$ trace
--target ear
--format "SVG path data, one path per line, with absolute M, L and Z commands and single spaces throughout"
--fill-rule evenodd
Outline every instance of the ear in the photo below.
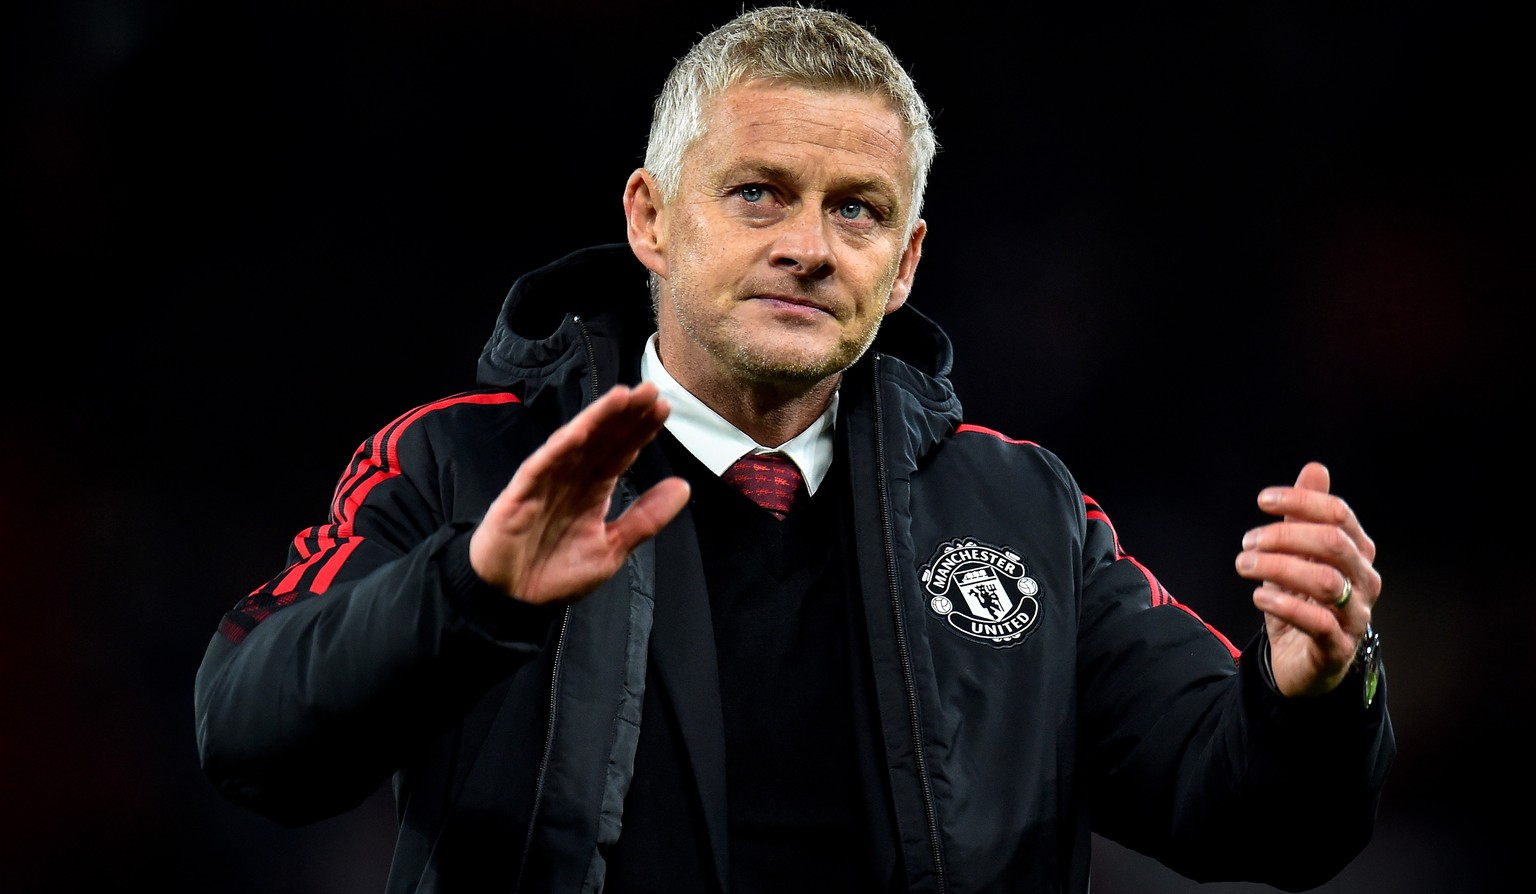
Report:
M 897 274 L 883 312 L 889 314 L 904 304 L 910 294 L 915 272 L 921 257 L 921 250 L 926 231 L 926 222 L 920 218 L 914 227 L 898 264 Z
M 651 271 L 661 277 L 667 277 L 667 271 L 664 221 L 665 213 L 659 189 L 649 172 L 640 167 L 631 174 L 625 187 L 624 200 L 628 242 L 635 256 Z

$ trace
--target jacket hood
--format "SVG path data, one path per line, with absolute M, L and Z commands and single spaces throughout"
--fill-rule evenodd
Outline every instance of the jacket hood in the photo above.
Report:
M 633 379 L 645 338 L 654 328 L 646 272 L 625 242 L 583 248 L 517 278 L 508 293 L 478 362 L 477 379 L 479 385 L 513 390 L 533 409 L 553 400 L 561 417 L 566 419 L 617 381 Z
M 480 385 L 514 390 L 531 405 L 541 402 L 549 388 L 560 392 L 562 405 L 571 399 L 572 385 L 583 403 L 620 381 L 634 380 L 645 339 L 655 328 L 647 283 L 647 272 L 624 242 L 582 248 L 518 278 L 509 291 L 478 361 L 477 379 Z M 949 379 L 953 356 L 951 341 L 936 323 L 908 304 L 886 316 L 872 348 L 858 363 L 866 364 L 874 353 L 900 361 L 896 378 L 930 410 L 958 423 L 960 408 Z

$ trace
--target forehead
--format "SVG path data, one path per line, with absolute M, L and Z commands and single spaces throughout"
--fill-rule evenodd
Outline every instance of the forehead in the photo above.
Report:
M 722 92 L 706 109 L 703 135 L 688 152 L 707 168 L 750 160 L 776 165 L 832 164 L 862 169 L 866 175 L 877 172 L 896 181 L 905 180 L 909 151 L 906 129 L 889 100 L 882 95 L 839 89 L 819 89 L 758 79 L 735 85 Z

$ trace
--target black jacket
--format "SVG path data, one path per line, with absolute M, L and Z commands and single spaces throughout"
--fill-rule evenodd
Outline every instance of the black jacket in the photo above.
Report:
M 480 359 L 479 388 L 410 410 L 362 444 L 339 480 L 328 520 L 294 538 L 287 567 L 226 614 L 196 677 L 197 738 L 205 771 L 227 798 L 291 826 L 346 812 L 392 778 L 401 827 L 389 887 L 394 892 L 601 890 L 606 849 L 621 832 L 648 668 L 680 694 L 679 718 L 718 866 L 724 864 L 723 759 L 713 648 L 692 520 L 687 510 L 594 594 L 565 610 L 521 605 L 481 584 L 468 563 L 469 532 L 520 462 L 562 422 L 617 381 L 635 382 L 643 340 L 653 330 L 643 271 L 623 244 L 582 250 L 516 282 Z M 1298 890 L 1330 879 L 1370 841 L 1380 788 L 1396 750 L 1383 692 L 1368 711 L 1348 684 L 1324 699 L 1284 700 L 1265 682 L 1260 659 L 1246 660 L 1122 549 L 1108 518 L 1047 449 L 965 423 L 949 380 L 949 339 L 910 305 L 888 316 L 872 349 L 845 375 L 837 431 L 850 462 L 857 567 L 902 863 L 914 892 L 1088 891 L 1090 832 L 1099 832 L 1198 880 L 1245 879 Z M 651 447 L 618 486 L 615 513 L 666 471 Z M 657 599 L 696 608 L 693 622 L 652 627 Z

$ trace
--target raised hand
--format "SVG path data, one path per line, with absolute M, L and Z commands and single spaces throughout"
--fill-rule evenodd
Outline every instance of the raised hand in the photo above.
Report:
M 1265 613 L 1274 681 L 1285 696 L 1315 696 L 1331 691 L 1344 678 L 1381 593 L 1381 577 L 1373 566 L 1377 549 L 1346 502 L 1330 492 L 1330 473 L 1324 465 L 1312 461 L 1303 468 L 1294 486 L 1265 488 L 1258 496 L 1259 509 L 1283 519 L 1251 530 L 1245 536 L 1236 564 L 1239 575 L 1260 582 L 1253 594 L 1254 605 Z
M 652 382 L 633 387 L 616 386 L 560 428 L 522 464 L 492 504 L 470 540 L 470 564 L 484 580 L 522 601 L 538 604 L 580 599 L 618 571 L 631 551 L 670 522 L 688 501 L 689 486 L 676 476 L 657 483 L 611 522 L 605 519 L 618 478 L 662 428 L 670 409 Z

